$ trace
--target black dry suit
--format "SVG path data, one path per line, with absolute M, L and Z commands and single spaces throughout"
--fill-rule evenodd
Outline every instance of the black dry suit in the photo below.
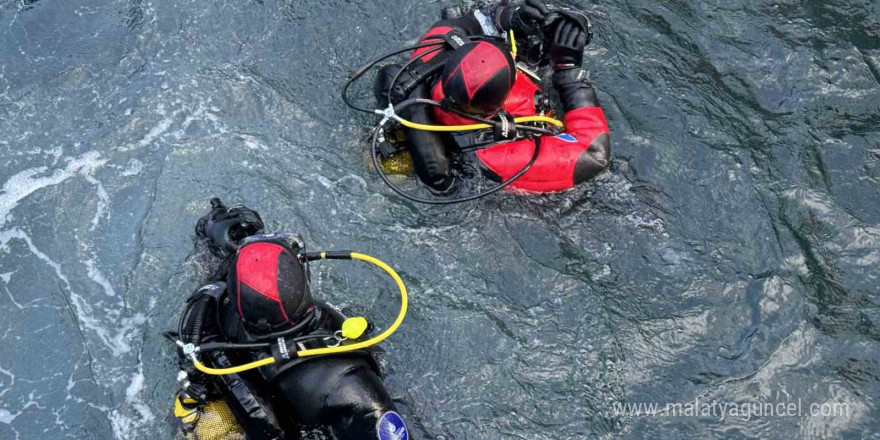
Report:
M 299 439 L 301 429 L 323 428 L 333 439 L 346 440 L 352 439 L 409 440 L 407 430 L 382 382 L 374 353 L 368 349 L 328 355 L 290 359 L 297 350 L 319 348 L 338 343 L 333 333 L 340 328 L 345 317 L 331 306 L 314 300 L 309 289 L 309 272 L 302 254 L 303 245 L 299 236 L 291 234 L 252 235 L 240 241 L 211 242 L 213 250 L 222 254 L 223 263 L 212 283 L 200 289 L 190 298 L 179 329 L 181 341 L 200 346 L 199 358 L 209 368 L 227 368 L 274 356 L 277 362 L 256 369 L 233 374 L 209 375 L 196 370 L 188 357 L 182 353 L 180 381 L 182 388 L 179 405 L 187 403 L 191 406 L 222 399 L 240 426 L 236 432 L 250 440 Z M 219 229 L 248 222 L 213 221 L 209 218 L 198 223 L 197 235 L 208 240 L 229 234 L 210 230 L 215 223 Z M 218 214 L 239 219 L 259 219 L 255 212 L 242 207 L 227 209 L 217 200 L 209 217 L 218 218 Z M 199 428 L 194 423 L 187 438 L 198 439 Z M 248 211 L 237 217 L 235 209 Z M 263 232 L 261 223 L 254 231 Z M 281 344 L 295 345 L 285 349 Z

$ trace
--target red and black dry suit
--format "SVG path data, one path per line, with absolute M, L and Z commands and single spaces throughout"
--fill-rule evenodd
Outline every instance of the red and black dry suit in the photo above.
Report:
M 540 154 L 533 166 L 520 178 L 510 187 L 535 192 L 555 192 L 570 188 L 595 176 L 608 165 L 610 157 L 609 129 L 595 92 L 588 80 L 586 71 L 574 69 L 567 72 L 557 72 L 553 77 L 553 82 L 563 104 L 566 133 L 555 136 L 542 136 Z M 451 173 L 450 152 L 455 151 L 456 145 L 450 136 L 435 132 L 407 129 L 407 137 L 416 172 L 420 180 L 435 190 L 442 191 L 450 188 L 454 180 Z M 477 150 L 476 155 L 481 165 L 490 177 L 502 181 L 507 180 L 523 168 L 533 156 L 536 141 L 530 138 L 501 142 Z M 522 71 L 517 71 L 515 82 L 502 108 L 515 117 L 536 115 L 536 101 L 542 92 L 541 87 Z M 420 42 L 436 41 L 437 36 L 455 31 L 468 36 L 483 35 L 484 31 L 478 19 L 472 13 L 462 17 L 438 21 L 423 37 Z M 445 111 L 438 107 L 417 106 L 406 115 L 416 123 L 450 125 L 473 124 L 473 120 Z M 409 98 L 428 98 L 442 102 L 444 95 L 440 81 L 414 89 Z M 431 48 L 423 48 L 412 52 L 411 57 L 419 56 Z M 426 63 L 441 52 L 434 52 L 421 58 Z
M 187 379 L 183 389 L 186 395 L 205 401 L 217 398 L 225 401 L 249 440 L 298 440 L 301 428 L 321 428 L 336 440 L 409 440 L 408 431 L 382 381 L 379 365 L 371 348 L 334 354 L 290 359 L 292 351 L 326 347 L 330 338 L 346 318 L 331 306 L 313 299 L 309 288 L 308 271 L 300 255 L 303 245 L 294 234 L 261 234 L 263 225 L 258 213 L 243 207 L 228 208 L 217 199 L 213 211 L 197 226 L 197 235 L 208 240 L 216 257 L 221 260 L 211 283 L 197 290 L 188 302 L 190 311 L 182 316 L 180 339 L 204 348 L 211 344 L 239 344 L 239 349 L 203 350 L 200 355 L 205 364 L 214 368 L 228 368 L 266 358 L 280 356 L 280 361 L 254 370 L 216 376 L 206 376 L 192 367 L 189 359 L 181 351 L 181 365 Z M 231 228 L 240 228 L 241 234 L 229 232 Z M 255 234 L 237 241 L 244 234 Z

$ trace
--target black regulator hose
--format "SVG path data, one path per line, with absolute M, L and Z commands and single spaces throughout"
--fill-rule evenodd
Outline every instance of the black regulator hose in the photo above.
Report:
M 356 81 L 364 75 L 377 64 L 389 58 L 403 53 L 422 48 L 436 46 L 445 44 L 445 40 L 440 40 L 407 47 L 388 53 L 378 58 L 363 66 L 353 73 L 347 80 L 342 89 L 342 98 L 346 105 L 355 110 L 367 113 L 374 114 L 374 110 L 359 106 L 351 101 L 347 95 L 348 88 Z
M 178 336 L 182 339 L 188 336 L 191 338 L 190 342 L 197 345 L 201 342 L 202 333 L 202 329 L 205 317 L 209 308 L 209 301 L 212 299 L 207 295 L 200 295 L 188 303 L 184 310 L 178 326 Z
M 198 309 L 196 311 L 195 320 L 194 318 L 193 327 L 194 331 L 193 342 L 195 345 L 199 345 L 201 341 L 202 333 L 202 328 L 207 311 L 208 307 L 208 300 L 202 300 L 199 305 Z
M 373 164 L 380 177 L 386 185 L 396 193 L 408 200 L 420 203 L 435 205 L 448 205 L 472 201 L 490 195 L 499 191 L 513 183 L 529 170 L 535 162 L 540 154 L 541 142 L 540 136 L 535 139 L 535 148 L 532 156 L 529 162 L 518 172 L 508 179 L 491 189 L 469 196 L 452 199 L 429 199 L 411 195 L 394 185 L 382 170 L 378 158 L 378 140 L 383 124 L 380 123 L 373 131 L 371 143 L 371 156 Z M 398 112 L 412 105 L 441 105 L 435 101 L 410 99 L 402 102 L 394 107 L 394 111 Z M 537 129 L 552 134 L 552 132 L 535 127 L 529 127 Z M 527 127 L 516 124 L 517 127 Z
M 215 342 L 213 343 L 207 343 L 199 345 L 199 352 L 201 353 L 222 350 L 234 349 L 249 350 L 270 348 L 273 343 L 231 343 Z
M 423 57 L 429 53 L 433 53 L 437 50 L 441 50 L 446 43 L 442 36 L 435 35 L 426 37 L 426 39 L 431 39 L 436 40 L 407 47 L 387 53 L 357 69 L 354 73 L 349 76 L 342 89 L 342 98 L 346 105 L 355 110 L 373 114 L 374 110 L 366 108 L 356 104 L 349 99 L 347 91 L 352 84 L 359 79 L 380 62 L 397 55 L 407 52 L 427 47 L 439 46 L 435 50 L 427 51 L 415 57 L 406 64 L 409 65 L 414 61 Z M 491 39 L 500 39 L 497 37 L 481 36 L 471 37 L 471 38 L 488 40 Z M 397 80 L 392 81 L 392 86 Z

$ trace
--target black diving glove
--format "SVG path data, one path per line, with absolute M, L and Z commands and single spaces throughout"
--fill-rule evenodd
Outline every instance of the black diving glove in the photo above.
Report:
M 577 68 L 582 66 L 583 62 L 583 53 L 589 39 L 588 34 L 583 28 L 579 22 L 569 18 L 557 20 L 553 28 L 549 29 L 544 47 L 549 47 L 548 57 L 557 71 Z
M 508 5 L 502 7 L 498 14 L 496 22 L 503 31 L 507 31 L 512 29 L 517 36 L 524 36 L 535 35 L 539 33 L 541 24 L 550 13 L 551 11 L 543 0 L 525 0 L 525 2 L 518 6 Z

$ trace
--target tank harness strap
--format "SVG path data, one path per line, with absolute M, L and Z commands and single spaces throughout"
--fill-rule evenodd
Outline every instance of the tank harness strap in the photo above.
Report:
M 481 148 L 489 145 L 495 143 L 495 139 L 493 131 L 488 129 L 483 130 L 452 133 L 452 138 L 456 145 L 463 151 Z
M 299 358 L 297 352 L 302 350 L 335 347 L 339 346 L 346 339 L 337 334 L 330 336 L 323 334 L 319 335 L 291 338 L 278 337 L 271 345 L 270 348 L 272 356 L 277 364 L 282 364 L 295 359 Z

